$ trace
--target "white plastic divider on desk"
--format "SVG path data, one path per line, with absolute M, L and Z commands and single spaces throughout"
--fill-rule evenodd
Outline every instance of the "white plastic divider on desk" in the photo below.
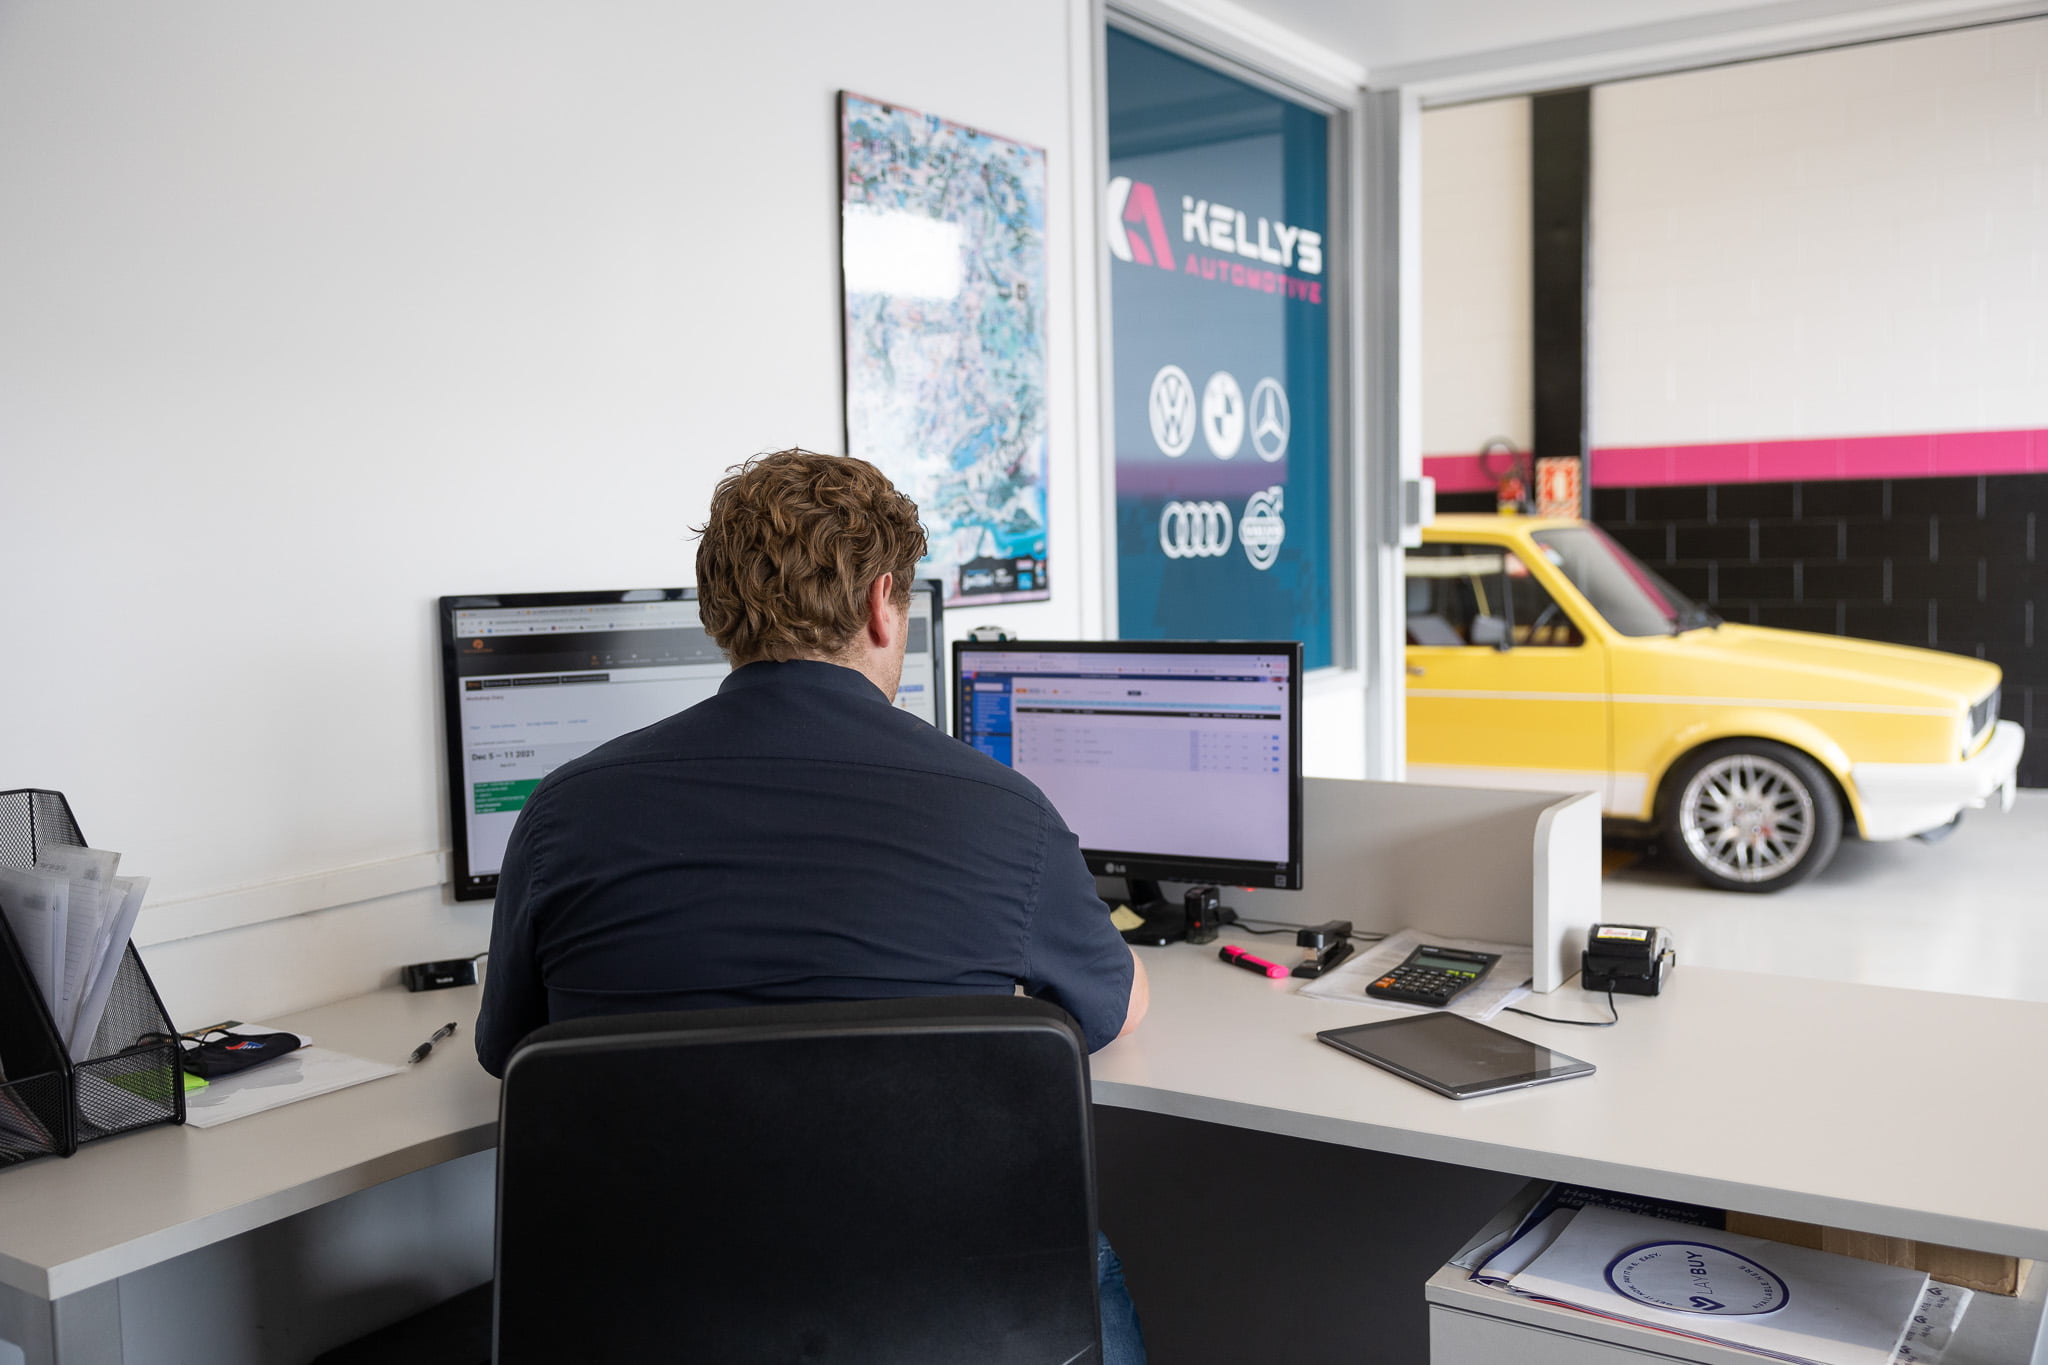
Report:
M 1348 918 L 1360 933 L 1412 928 L 1449 937 L 1536 945 L 1533 990 L 1552 992 L 1578 971 L 1588 926 L 1600 920 L 1600 818 L 1598 798 L 1589 793 L 1544 793 L 1310 777 L 1305 782 L 1303 890 L 1227 890 L 1224 901 L 1244 915 L 1300 924 Z

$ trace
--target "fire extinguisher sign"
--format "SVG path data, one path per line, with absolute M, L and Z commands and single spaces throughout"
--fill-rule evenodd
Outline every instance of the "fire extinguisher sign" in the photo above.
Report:
M 1543 517 L 1579 517 L 1582 513 L 1582 465 L 1579 458 L 1569 457 L 1542 457 L 1536 461 L 1537 513 Z

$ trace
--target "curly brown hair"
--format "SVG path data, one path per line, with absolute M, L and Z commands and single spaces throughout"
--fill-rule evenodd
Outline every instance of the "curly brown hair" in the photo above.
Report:
M 715 490 L 706 524 L 696 529 L 699 608 L 703 625 L 734 667 L 755 661 L 838 656 L 850 648 L 865 625 L 867 591 L 883 573 L 893 574 L 895 603 L 907 606 L 911 575 L 928 548 L 916 505 L 896 489 L 879 469 L 863 460 L 794 448 L 755 457 L 732 469 Z

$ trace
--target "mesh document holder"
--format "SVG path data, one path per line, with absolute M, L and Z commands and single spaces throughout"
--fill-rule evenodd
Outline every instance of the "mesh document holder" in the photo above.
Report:
M 12 934 L 0 920 L 0 1066 L 8 1079 L 0 1085 L 0 1167 L 47 1154 L 70 1155 L 83 1143 L 155 1125 L 184 1122 L 184 1098 L 175 1030 L 133 944 L 126 948 L 87 1059 L 73 1064 Z M 52 791 L 26 789 L 0 793 L 0 865 L 29 869 L 42 849 L 54 845 L 84 846 L 85 840 L 62 794 Z

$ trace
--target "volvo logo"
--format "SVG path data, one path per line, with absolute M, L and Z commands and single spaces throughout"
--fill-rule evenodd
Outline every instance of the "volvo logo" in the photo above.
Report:
M 1276 561 L 1286 530 L 1281 514 L 1284 502 L 1284 488 L 1280 485 L 1274 485 L 1252 495 L 1245 505 L 1239 528 L 1239 538 L 1248 559 L 1254 569 L 1261 571 L 1270 569 Z
M 1232 515 L 1226 504 L 1214 501 L 1194 502 L 1174 501 L 1166 504 L 1162 511 L 1160 523 L 1160 545 L 1168 559 L 1219 557 L 1229 552 L 1233 537 Z
M 1156 373 L 1151 385 L 1148 406 L 1151 431 L 1158 448 L 1169 457 L 1177 457 L 1185 453 L 1192 441 L 1196 428 L 1195 394 L 1189 377 L 1180 367 L 1168 364 Z
M 1251 434 L 1253 447 L 1262 460 L 1271 463 L 1279 460 L 1286 453 L 1291 427 L 1291 413 L 1285 390 L 1276 379 L 1268 377 L 1260 380 L 1253 390 L 1250 406 Z

